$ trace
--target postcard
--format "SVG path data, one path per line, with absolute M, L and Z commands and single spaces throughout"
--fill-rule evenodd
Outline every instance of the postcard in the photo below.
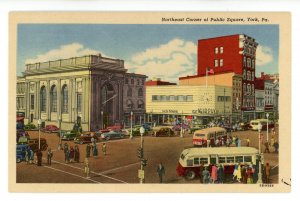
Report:
M 9 192 L 16 192 L 267 192 L 290 192 L 291 185 L 291 15 L 287 12 L 100 12 L 10 12 L 9 26 L 9 87 Z

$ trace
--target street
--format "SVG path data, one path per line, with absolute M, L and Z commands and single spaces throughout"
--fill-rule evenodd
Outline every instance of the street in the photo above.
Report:
M 84 172 L 84 161 L 86 153 L 86 145 L 79 145 L 80 155 L 80 163 L 65 163 L 63 150 L 57 150 L 59 139 L 56 133 L 41 133 L 41 138 L 46 138 L 49 146 L 53 151 L 52 166 L 47 165 L 47 151 L 43 151 L 43 162 L 41 167 L 34 164 L 26 164 L 26 162 L 17 163 L 17 183 L 139 183 L 138 174 L 138 169 L 140 169 L 140 161 L 137 155 L 137 150 L 140 145 L 140 137 L 129 138 L 115 140 L 105 141 L 107 145 L 107 155 L 102 154 L 102 141 L 97 143 L 98 151 L 98 155 L 96 158 L 90 157 L 89 160 L 91 173 L 89 179 Z M 144 136 L 144 156 L 148 161 L 145 171 L 145 183 L 158 183 L 159 179 L 156 172 L 157 166 L 161 161 L 164 166 L 165 172 L 164 183 L 199 183 L 199 179 L 187 180 L 176 175 L 176 169 L 180 154 L 184 148 L 192 146 L 192 134 L 185 134 L 183 138 L 177 137 L 160 137 Z M 274 154 L 274 147 L 270 148 L 271 153 L 264 153 L 265 164 L 267 161 L 271 166 L 271 183 L 278 183 L 278 158 L 279 154 Z M 258 148 L 258 131 L 240 131 L 231 133 L 233 136 L 237 136 L 242 139 L 242 146 L 246 146 L 246 138 L 249 137 L 251 146 Z M 38 131 L 29 131 L 31 138 L 38 137 Z M 68 141 L 69 146 L 76 146 L 72 141 Z M 266 131 L 263 131 L 264 139 L 266 139 Z M 274 139 L 278 140 L 278 131 Z M 264 150 L 264 146 L 262 146 L 262 153 Z M 271 140 L 271 133 L 269 137 Z

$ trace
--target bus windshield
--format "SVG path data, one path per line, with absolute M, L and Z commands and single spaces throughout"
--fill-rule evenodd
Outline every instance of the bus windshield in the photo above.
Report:
M 205 137 L 205 134 L 195 134 L 196 137 Z

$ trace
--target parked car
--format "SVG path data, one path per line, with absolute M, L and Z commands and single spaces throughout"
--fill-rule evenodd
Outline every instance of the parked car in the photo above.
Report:
M 110 130 L 108 129 L 103 129 L 96 131 L 95 134 L 97 137 L 101 137 L 101 134 L 104 133 L 110 132 Z
M 95 135 L 91 136 L 93 135 L 83 134 L 79 136 L 74 139 L 74 143 L 81 144 L 88 143 L 92 143 L 94 140 L 95 142 L 99 141 L 98 137 Z
M 70 141 L 68 140 L 73 140 L 78 136 L 79 136 L 76 132 L 72 131 L 60 131 L 61 133 L 61 140 L 65 140 Z
M 119 138 L 124 138 L 124 134 L 122 132 L 118 131 L 109 131 L 111 132 L 102 133 L 101 136 L 102 139 L 107 140 Z
M 117 131 L 121 130 L 123 127 L 124 126 L 120 123 L 116 123 L 113 125 L 111 125 L 106 128 L 106 129 L 110 130 Z
M 26 156 L 26 152 L 28 148 L 28 144 L 17 144 L 16 149 L 16 162 L 19 163 L 27 159 L 24 157 Z
M 28 142 L 28 146 L 34 151 L 32 152 L 37 152 L 39 147 L 39 139 L 37 138 L 33 138 L 35 139 L 28 139 L 27 144 Z M 47 150 L 48 146 L 47 142 L 45 138 L 40 138 L 40 147 L 42 151 L 43 151 Z
M 172 128 L 168 127 L 157 127 L 153 128 L 153 136 L 157 137 L 162 136 L 174 136 L 175 133 L 174 132 Z
M 249 130 L 251 127 L 250 123 L 245 122 L 241 122 L 241 124 L 240 122 L 237 128 L 237 130 Z
M 59 131 L 59 128 L 55 125 L 46 125 L 45 128 L 42 129 L 43 132 L 49 132 L 47 133 L 55 132 Z

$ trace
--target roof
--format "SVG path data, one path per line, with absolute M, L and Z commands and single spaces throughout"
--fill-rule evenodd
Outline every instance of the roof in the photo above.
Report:
M 242 154 L 240 155 L 246 154 L 250 154 L 250 155 L 254 154 L 258 154 L 258 150 L 256 148 L 250 147 L 218 147 L 206 148 L 192 147 L 194 148 L 189 148 L 184 150 L 182 153 L 183 154 L 188 156 L 189 157 L 203 155 L 217 155 L 232 154 L 237 155 Z
M 216 132 L 221 131 L 226 132 L 226 129 L 219 127 L 212 127 L 210 128 L 200 129 L 194 132 L 197 133 L 205 133 Z

